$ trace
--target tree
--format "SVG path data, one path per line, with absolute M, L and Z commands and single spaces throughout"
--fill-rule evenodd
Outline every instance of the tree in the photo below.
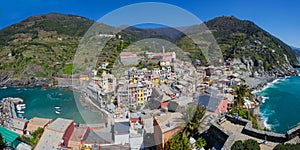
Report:
M 5 145 L 4 141 L 3 140 L 2 134 L 0 132 L 0 148 L 1 150 L 4 149 Z
M 237 141 L 232 145 L 231 150 L 260 150 L 260 146 L 259 146 L 258 142 L 252 139 L 248 139 L 243 142 L 240 140 Z
M 251 92 L 253 91 L 249 88 L 249 86 L 245 84 L 241 84 L 241 85 L 234 86 L 234 89 L 233 94 L 234 94 L 236 99 L 235 104 L 236 105 L 238 109 L 242 108 L 243 105 L 245 101 L 245 98 L 247 98 L 251 101 L 253 101 L 254 96 Z
M 39 138 L 42 136 L 44 129 L 39 127 L 38 129 L 34 131 L 31 135 L 31 137 L 27 137 L 23 135 L 23 136 L 20 137 L 20 140 L 32 146 L 33 147 L 35 147 L 38 142 Z
M 274 150 L 299 150 L 300 148 L 300 143 L 294 144 L 286 143 L 288 144 L 279 144 L 275 146 Z
M 207 142 L 206 144 L 206 140 L 200 137 L 200 138 L 197 139 L 196 143 L 196 147 L 200 149 L 201 148 L 205 146 L 206 146 Z
M 250 119 L 249 115 L 250 115 L 249 111 L 247 109 L 247 114 L 244 114 L 246 112 L 244 112 L 242 107 L 245 102 L 245 99 L 247 99 L 251 101 L 255 101 L 252 99 L 254 99 L 254 95 L 252 94 L 252 90 L 250 89 L 248 85 L 244 84 L 240 84 L 242 85 L 238 85 L 234 86 L 234 90 L 233 93 L 235 96 L 235 103 L 234 105 L 236 106 L 238 114 L 241 115 L 241 112 L 242 113 L 243 113 L 242 115 L 245 116 L 245 115 L 249 117 L 243 117 L 244 118 Z
M 243 144 L 245 149 L 250 150 L 260 150 L 260 147 L 257 141 L 252 139 L 248 139 L 246 140 L 245 140 Z
M 244 150 L 244 146 L 242 141 L 240 140 L 236 141 L 231 147 L 231 150 Z
M 184 113 L 187 118 L 188 122 L 187 125 L 183 131 L 183 136 L 188 137 L 189 137 L 193 134 L 197 133 L 201 120 L 205 114 L 206 110 L 204 107 L 197 105 L 191 105 L 187 107 L 186 108 Z
M 175 150 L 182 149 L 187 150 L 191 149 L 191 146 L 189 141 L 188 138 L 182 136 L 182 134 L 178 133 L 180 134 L 177 134 L 173 135 L 171 139 L 169 139 L 165 148 L 167 150 Z

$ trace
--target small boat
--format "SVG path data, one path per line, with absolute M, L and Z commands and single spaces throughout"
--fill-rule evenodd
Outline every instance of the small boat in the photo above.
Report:
M 22 114 L 18 114 L 18 118 L 23 118 L 23 115 Z
M 18 104 L 17 106 L 23 107 L 26 108 L 26 104 Z
M 18 111 L 22 110 L 22 108 L 21 107 L 17 105 L 16 108 Z
M 56 114 L 60 114 L 60 111 L 55 111 Z
M 5 86 L 1 87 L 0 88 L 1 89 L 7 89 L 7 87 Z
M 17 111 L 17 113 L 22 114 L 24 114 L 24 111 Z
M 60 107 L 58 106 L 56 106 L 55 109 L 60 109 Z
M 26 108 L 26 104 L 18 104 L 16 107 L 17 110 L 19 111 Z

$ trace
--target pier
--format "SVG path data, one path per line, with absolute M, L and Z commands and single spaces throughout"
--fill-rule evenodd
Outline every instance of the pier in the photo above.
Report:
M 17 118 L 17 114 L 15 108 L 15 104 L 22 103 L 23 101 L 23 99 L 19 98 L 15 98 L 10 97 L 2 99 L 2 103 L 1 116 L 1 124 L 5 126 L 6 125 L 10 122 L 11 119 L 13 119 Z

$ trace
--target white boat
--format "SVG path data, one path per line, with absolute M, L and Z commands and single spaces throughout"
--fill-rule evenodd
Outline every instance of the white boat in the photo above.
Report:
M 5 86 L 1 87 L 1 89 L 8 89 L 6 88 L 8 87 Z
M 17 111 L 17 113 L 22 114 L 24 114 L 24 111 Z
M 22 108 L 21 107 L 17 105 L 16 108 L 18 111 L 22 110 Z
M 16 106 L 17 110 L 21 110 L 26 108 L 26 104 L 19 104 Z
M 56 114 L 60 114 L 60 111 L 55 111 Z
M 18 104 L 17 106 L 21 107 L 22 108 L 26 108 L 26 104 Z
M 58 106 L 56 106 L 55 109 L 60 109 L 60 107 Z

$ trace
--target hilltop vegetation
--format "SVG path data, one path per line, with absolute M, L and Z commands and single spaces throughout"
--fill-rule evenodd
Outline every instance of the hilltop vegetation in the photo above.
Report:
M 85 18 L 71 15 L 51 14 L 43 15 L 31 17 L 21 22 L 8 27 L 0 31 L 0 61 L 4 63 L 0 63 L 0 72 L 12 72 L 16 78 L 31 77 L 29 76 L 40 77 L 49 77 L 56 76 L 63 73 L 62 71 L 64 68 L 66 63 L 72 63 L 73 57 L 79 43 L 79 39 L 94 22 Z
M 244 20 L 240 20 L 234 17 L 219 17 L 204 23 L 210 30 L 213 34 L 223 54 L 224 60 L 231 59 L 238 59 L 246 65 L 249 63 L 251 64 L 249 72 L 257 72 L 261 73 L 266 72 L 271 74 L 279 70 L 285 70 L 290 67 L 291 64 L 297 64 L 297 61 L 295 57 L 295 52 L 287 45 L 278 39 L 267 32 L 260 28 L 252 22 Z M 199 49 L 191 44 L 186 36 L 183 36 L 178 42 L 187 47 L 188 47 L 188 51 L 195 54 L 191 55 L 195 57 L 198 55 L 198 59 L 204 59 L 199 53 Z M 196 28 L 200 28 L 199 26 L 195 26 L 190 28 L 193 32 L 197 32 Z
M 219 17 L 204 23 L 212 31 L 217 43 L 212 42 L 209 32 L 204 28 L 204 24 L 189 27 L 185 27 L 186 33 L 199 38 L 193 41 L 187 36 L 177 30 L 170 28 L 148 29 L 141 29 L 133 27 L 128 28 L 117 34 L 122 36 L 122 39 L 114 38 L 110 40 L 99 54 L 96 61 L 99 62 L 107 61 L 111 63 L 106 67 L 110 71 L 120 52 L 125 49 L 133 43 L 140 40 L 150 38 L 158 38 L 173 42 L 194 60 L 197 59 L 201 61 L 204 66 L 208 63 L 204 56 L 203 51 L 209 51 L 218 48 L 218 43 L 223 54 L 224 59 L 239 59 L 246 64 L 252 62 L 249 72 L 272 72 L 280 70 L 286 70 L 290 68 L 290 64 L 297 63 L 294 53 L 289 46 L 260 28 L 250 21 L 246 21 L 240 20 L 234 17 Z M 0 73 L 11 72 L 15 78 L 42 77 L 50 78 L 64 74 L 71 74 L 73 67 L 73 59 L 80 40 L 86 32 L 95 22 L 86 18 L 72 15 L 67 15 L 52 13 L 53 14 L 42 15 L 31 17 L 21 22 L 0 30 L 0 66 Z M 104 24 L 98 23 L 101 31 L 93 33 L 96 35 L 102 33 L 113 34 L 116 28 Z M 218 54 L 208 53 L 213 56 Z M 95 61 L 86 59 L 85 61 Z M 97 66 L 101 65 L 97 62 Z

